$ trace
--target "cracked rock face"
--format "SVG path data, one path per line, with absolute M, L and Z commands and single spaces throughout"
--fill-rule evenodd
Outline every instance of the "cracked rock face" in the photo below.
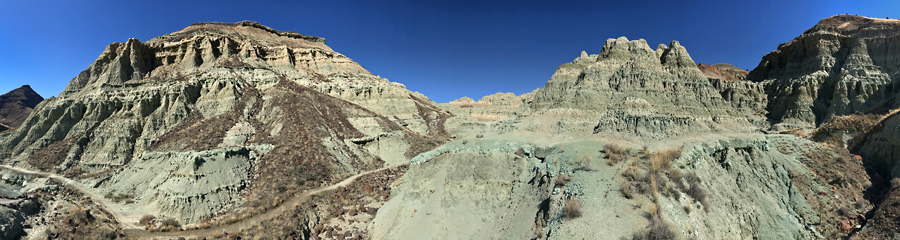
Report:
M 844 115 L 866 110 L 886 101 L 893 107 L 900 106 L 900 102 L 893 98 L 900 90 L 895 79 L 900 79 L 900 59 L 895 52 L 900 51 L 900 21 L 896 20 L 877 19 L 848 15 L 840 15 L 824 19 L 801 35 L 791 41 L 780 45 L 778 49 L 765 55 L 757 68 L 748 75 L 747 80 L 765 83 L 768 96 L 768 116 L 777 124 L 785 125 L 783 128 L 802 127 L 814 127 L 826 122 L 835 116 Z

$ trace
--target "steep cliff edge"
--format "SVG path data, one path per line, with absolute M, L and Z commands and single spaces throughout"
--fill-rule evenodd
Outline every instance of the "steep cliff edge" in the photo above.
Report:
M 817 126 L 838 115 L 845 115 L 864 110 L 886 101 L 893 107 L 900 106 L 900 102 L 894 97 L 900 90 L 897 81 L 900 77 L 900 57 L 893 53 L 900 51 L 900 20 L 877 19 L 850 15 L 837 15 L 823 20 L 796 38 L 780 45 L 778 49 L 765 55 L 757 68 L 750 72 L 746 79 L 752 81 L 765 83 L 768 96 L 768 117 L 783 128 L 803 127 L 810 128 Z
M 19 127 L 33 110 L 44 98 L 37 94 L 28 84 L 0 96 L 0 125 L 5 125 L 9 128 L 14 128 Z M 3 127 L 0 126 L 0 131 L 4 131 Z

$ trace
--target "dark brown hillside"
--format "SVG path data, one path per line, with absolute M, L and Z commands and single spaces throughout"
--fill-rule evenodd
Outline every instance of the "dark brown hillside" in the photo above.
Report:
M 44 99 L 28 85 L 23 85 L 23 86 L 0 96 L 0 124 L 5 125 L 8 127 L 15 128 L 21 125 L 33 110 Z M 0 131 L 5 131 L 4 127 L 0 125 Z

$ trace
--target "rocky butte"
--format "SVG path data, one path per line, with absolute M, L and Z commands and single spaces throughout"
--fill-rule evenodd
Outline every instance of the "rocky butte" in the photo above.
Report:
M 322 38 L 275 30 L 254 22 L 200 23 L 144 42 L 134 39 L 112 44 L 56 97 L 43 100 L 15 129 L 0 133 L 0 227 L 4 238 L 91 238 L 204 239 L 213 238 L 376 239 L 636 239 L 864 239 L 893 237 L 900 226 L 896 218 L 900 170 L 900 121 L 897 98 L 900 64 L 892 53 L 900 45 L 900 21 L 841 15 L 827 18 L 762 58 L 759 66 L 749 72 L 727 64 L 698 64 L 678 40 L 652 48 L 644 39 L 610 38 L 596 55 L 583 52 L 571 62 L 560 65 L 544 87 L 527 94 L 497 93 L 477 100 L 467 97 L 440 104 L 374 74 L 326 45 Z

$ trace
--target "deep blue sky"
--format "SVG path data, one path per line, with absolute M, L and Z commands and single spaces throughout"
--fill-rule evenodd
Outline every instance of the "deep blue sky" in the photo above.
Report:
M 900 18 L 900 1 L 769 1 L 650 1 L 570 1 L 563 3 L 544 1 L 360 1 L 349 0 L 304 2 L 300 1 L 22 1 L 0 0 L 0 94 L 28 83 L 44 97 L 56 96 L 71 79 L 95 60 L 109 43 L 121 42 L 133 37 L 145 41 L 157 36 L 176 31 L 196 22 L 252 20 L 276 29 L 323 37 L 332 48 L 352 58 L 375 74 L 406 85 L 411 90 L 421 92 L 438 102 L 446 102 L 466 95 L 476 99 L 497 92 L 525 93 L 544 85 L 559 65 L 572 61 L 583 50 L 593 54 L 598 53 L 606 39 L 625 36 L 631 39 L 644 38 L 654 49 L 658 44 L 678 40 L 686 47 L 696 62 L 710 64 L 725 62 L 747 69 L 755 68 L 763 55 L 797 36 L 823 18 L 845 13 L 874 17 Z

